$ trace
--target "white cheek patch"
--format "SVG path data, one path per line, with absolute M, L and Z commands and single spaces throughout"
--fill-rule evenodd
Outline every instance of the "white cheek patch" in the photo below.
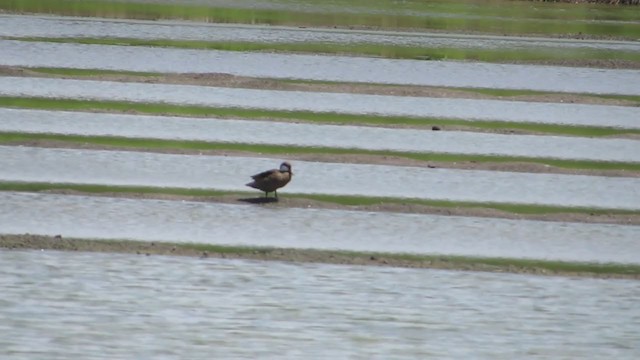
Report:
M 284 164 L 280 166 L 280 171 L 287 172 L 291 171 L 290 170 L 290 169 L 286 164 L 285 166 Z

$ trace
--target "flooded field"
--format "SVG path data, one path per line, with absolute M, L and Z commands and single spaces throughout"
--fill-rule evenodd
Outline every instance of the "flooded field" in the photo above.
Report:
M 0 15 L 0 36 L 15 37 L 54 37 L 85 38 L 83 37 L 189 40 L 216 42 L 225 41 L 236 41 L 277 43 L 319 42 L 323 43 L 352 44 L 365 43 L 378 45 L 470 48 L 493 49 L 539 49 L 545 51 L 553 49 L 599 49 L 633 51 L 640 51 L 640 42 L 629 41 L 558 39 L 527 37 L 513 37 L 482 35 L 379 31 L 303 28 L 229 24 L 217 24 L 171 21 L 141 21 L 68 17 Z
M 640 264 L 639 226 L 532 221 L 433 215 L 319 209 L 275 208 L 257 206 L 183 201 L 130 199 L 86 196 L 1 192 L 0 197 L 0 222 L 4 234 L 13 234 L 60 235 L 65 238 L 76 238 L 153 241 L 289 248 L 378 252 L 537 259 L 587 262 Z
M 544 66 L 410 60 L 399 60 L 352 57 L 217 51 L 125 46 L 90 45 L 0 40 L 0 63 L 5 65 L 33 67 L 54 67 L 176 73 L 194 72 L 203 73 L 224 73 L 242 76 L 274 78 L 369 83 L 462 87 L 506 89 L 523 89 L 560 92 L 632 95 L 640 94 L 640 70 L 613 70 Z
M 586 267 L 584 276 L 636 275 L 640 259 L 640 226 L 628 224 L 640 209 L 640 180 L 636 172 L 596 175 L 582 168 L 562 174 L 527 167 L 517 172 L 407 166 L 391 158 L 380 164 L 367 164 L 360 158 L 288 160 L 286 153 L 200 154 L 179 145 L 168 153 L 104 146 L 103 150 L 81 149 L 82 143 L 37 141 L 58 134 L 189 140 L 289 146 L 543 157 L 640 163 L 640 141 L 632 134 L 640 128 L 640 107 L 589 104 L 570 103 L 572 93 L 640 96 L 640 71 L 608 69 L 270 53 L 21 41 L 0 39 L 0 66 L 119 70 L 140 72 L 222 74 L 273 79 L 550 91 L 544 99 L 514 101 L 449 98 L 445 90 L 433 97 L 391 96 L 184 85 L 0 76 L 0 138 L 0 235 L 42 234 L 57 245 L 69 239 L 150 241 L 153 246 L 219 245 L 273 247 L 298 251 L 309 249 L 362 252 L 367 262 L 374 253 L 501 258 L 506 263 L 499 271 L 518 272 L 515 262 L 565 261 L 567 266 L 557 277 L 367 266 L 350 266 L 147 255 L 17 250 L 5 243 L 0 249 L 0 359 L 68 359 L 353 358 L 358 359 L 475 358 L 498 359 L 529 358 L 640 358 L 638 280 L 574 278 L 575 265 Z M 394 45 L 470 49 L 640 51 L 638 41 L 571 40 L 441 33 L 378 31 L 302 24 L 301 28 L 210 24 L 199 22 L 115 20 L 1 14 L 0 37 L 96 37 L 228 41 Z M 149 7 L 164 1 L 177 13 L 189 5 L 229 7 L 229 22 L 262 9 L 316 13 L 331 12 L 363 17 L 382 14 L 382 20 L 415 15 L 436 23 L 434 30 L 469 24 L 466 33 L 489 28 L 487 21 L 496 21 L 493 33 L 520 34 L 528 28 L 569 29 L 562 37 L 628 38 L 636 26 L 636 16 L 622 7 L 616 14 L 594 7 L 588 15 L 551 8 L 552 4 L 496 6 L 482 3 L 410 2 L 258 0 L 139 1 Z M 465 131 L 431 131 L 383 126 L 337 126 L 287 122 L 31 110 L 29 100 L 11 97 L 47 97 L 51 110 L 69 100 L 122 101 L 266 110 L 436 118 L 630 129 L 628 138 L 598 138 L 583 134 L 570 136 L 506 135 L 508 125 L 488 133 Z M 227 203 L 206 197 L 182 197 L 125 190 L 122 194 L 62 191 L 69 184 L 125 186 L 233 191 Z M 278 204 L 248 201 L 264 195 L 245 186 L 252 174 L 278 166 L 283 159 L 293 162 L 293 181 L 279 191 Z M 486 207 L 468 217 L 469 202 L 526 205 L 563 207 L 564 215 L 550 211 L 535 218 L 512 211 L 508 219 Z M 372 202 L 370 207 L 322 208 L 312 196 L 355 195 Z M 410 201 L 456 200 L 456 209 L 435 205 L 433 213 L 417 212 Z M 389 210 L 384 199 L 406 200 L 404 212 Z M 37 185 L 45 183 L 56 193 L 37 192 Z M 531 266 L 533 274 L 554 274 Z M 378 26 L 399 29 L 407 23 Z M 29 140 L 14 141 L 26 133 Z
M 126 357 L 175 359 L 246 358 L 384 358 L 411 359 L 428 357 L 479 358 L 549 357 L 634 359 L 639 356 L 637 328 L 640 318 L 636 301 L 640 294 L 640 288 L 635 281 L 581 279 L 403 269 L 219 260 L 198 260 L 163 257 L 0 250 L 0 287 L 0 356 L 17 360 L 45 357 L 49 359 L 109 359 Z
M 20 359 L 207 358 L 595 358 L 635 359 L 640 356 L 637 301 L 640 291 L 637 281 L 604 280 L 369 267 L 99 254 L 1 249 L 0 258 L 0 358 Z M 0 233 L 156 241 L 460 255 L 639 264 L 640 226 L 396 213 L 230 204 L 2 191 L 0 195 Z M 207 51 L 0 40 L 0 65 L 143 71 L 221 73 L 268 78 L 611 94 L 640 95 L 640 72 L 543 66 L 499 65 L 445 61 L 403 61 L 353 57 Z M 640 140 L 549 136 L 516 136 L 474 133 L 211 119 L 196 119 L 0 109 L 0 132 L 107 135 L 245 143 L 477 154 L 497 154 L 638 162 Z M 0 94 L 9 96 L 112 100 L 246 108 L 541 123 L 640 129 L 638 107 L 420 98 L 254 90 L 69 80 L 1 77 Z M 285 200 L 288 194 L 337 194 L 575 206 L 640 210 L 640 184 L 637 178 L 421 168 L 416 167 L 294 161 L 294 181 L 279 193 Z M 363 43 L 367 44 L 495 49 L 598 49 L 639 51 L 638 42 L 570 40 L 438 34 L 261 27 L 196 23 L 124 21 L 1 15 L 0 36 L 120 37 L 222 41 Z M 0 146 L 0 181 L 50 182 L 244 190 L 249 175 L 278 165 L 282 159 L 254 153 L 241 157 Z M 187 0 L 164 3 L 258 9 L 420 16 L 431 21 L 474 24 L 488 19 L 484 3 L 466 4 L 465 12 L 437 1 L 425 6 L 411 1 L 373 7 L 372 2 L 342 1 Z M 494 20 L 553 27 L 563 19 L 552 16 L 538 3 L 539 23 L 531 17 L 511 18 L 508 10 L 497 12 Z M 600 19 L 584 21 L 584 28 L 607 25 Z M 615 16 L 607 24 L 624 26 Z M 578 36 L 580 29 L 564 35 Z
M 509 203 L 636 210 L 640 209 L 640 178 L 485 171 L 460 170 L 361 164 L 348 164 L 296 161 L 293 171 L 295 178 L 282 193 L 376 196 L 463 201 Z M 249 176 L 259 169 L 269 169 L 278 166 L 281 160 L 272 158 L 224 156 L 179 155 L 142 152 L 80 150 L 0 146 L 0 180 L 5 181 L 116 185 L 213 189 L 233 191 L 245 191 Z
M 151 138 L 155 139 L 262 144 L 355 149 L 495 155 L 631 162 L 640 162 L 640 141 L 621 139 L 594 139 L 577 137 L 541 136 L 463 132 L 455 132 L 408 129 L 394 129 L 358 126 L 345 126 L 298 124 L 248 120 L 202 119 L 179 117 L 30 110 L 0 109 L 0 131 L 43 134 L 64 134 L 90 136 L 114 136 L 128 138 Z M 249 133 L 254 134 L 249 138 L 245 135 Z
M 273 110 L 393 116 L 451 118 L 471 121 L 490 120 L 551 124 L 617 127 L 639 129 L 640 107 L 512 101 L 438 98 L 337 93 L 330 93 L 229 88 L 187 85 L 133 83 L 104 81 L 0 76 L 0 95 L 11 96 L 110 101 L 125 101 L 145 103 L 163 103 L 186 105 Z

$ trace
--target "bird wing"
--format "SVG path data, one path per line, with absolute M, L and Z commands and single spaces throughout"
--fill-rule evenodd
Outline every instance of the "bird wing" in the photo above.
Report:
M 275 174 L 275 173 L 279 171 L 276 169 L 271 169 L 273 170 L 268 170 L 252 176 L 252 179 L 256 180 L 260 180 L 265 179 Z

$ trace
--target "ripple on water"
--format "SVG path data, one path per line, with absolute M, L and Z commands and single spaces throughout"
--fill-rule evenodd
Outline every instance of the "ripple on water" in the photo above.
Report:
M 0 253 L 1 286 L 0 299 L 0 353 L 15 359 L 30 359 L 41 355 L 53 360 L 80 357 L 87 359 L 138 358 L 154 357 L 202 359 L 217 357 L 315 358 L 338 357 L 421 358 L 427 356 L 449 357 L 510 358 L 527 356 L 585 358 L 636 358 L 639 354 L 637 330 L 640 314 L 635 303 L 640 294 L 640 287 L 633 281 L 535 277 L 519 275 L 266 262 L 186 259 L 167 257 L 142 257 L 125 255 L 46 252 L 4 251 Z
M 357 43 L 403 46 L 474 48 L 490 49 L 519 48 L 547 51 L 554 49 L 574 49 L 579 48 L 640 51 L 640 44 L 632 41 L 597 41 L 566 39 L 554 39 L 519 37 L 466 35 L 456 34 L 413 32 L 345 30 L 336 29 L 306 28 L 233 24 L 219 24 L 160 20 L 150 21 L 49 16 L 0 15 L 0 35 L 10 37 L 104 37 L 117 38 L 190 40 L 207 41 L 241 41 L 271 43 L 317 42 L 346 44 Z

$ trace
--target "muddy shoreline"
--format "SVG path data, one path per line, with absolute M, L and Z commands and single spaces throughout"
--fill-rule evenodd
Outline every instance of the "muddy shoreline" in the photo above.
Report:
M 368 266 L 382 266 L 412 268 L 491 272 L 555 276 L 569 276 L 612 279 L 610 278 L 640 280 L 640 275 L 630 271 L 626 273 L 618 271 L 607 272 L 589 270 L 589 265 L 585 265 L 582 269 L 567 270 L 555 269 L 553 265 L 532 261 L 524 265 L 516 265 L 505 262 L 499 265 L 486 263 L 483 259 L 464 258 L 466 259 L 443 256 L 422 257 L 418 256 L 413 257 L 400 254 L 355 253 L 340 251 L 304 249 L 253 248 L 234 248 L 197 246 L 190 244 L 178 244 L 159 242 L 143 242 L 124 240 L 71 239 L 60 236 L 25 235 L 0 235 L 0 251 L 24 250 L 90 252 L 136 254 L 142 256 L 178 256 L 204 259 L 237 259 L 299 263 L 314 263 Z

